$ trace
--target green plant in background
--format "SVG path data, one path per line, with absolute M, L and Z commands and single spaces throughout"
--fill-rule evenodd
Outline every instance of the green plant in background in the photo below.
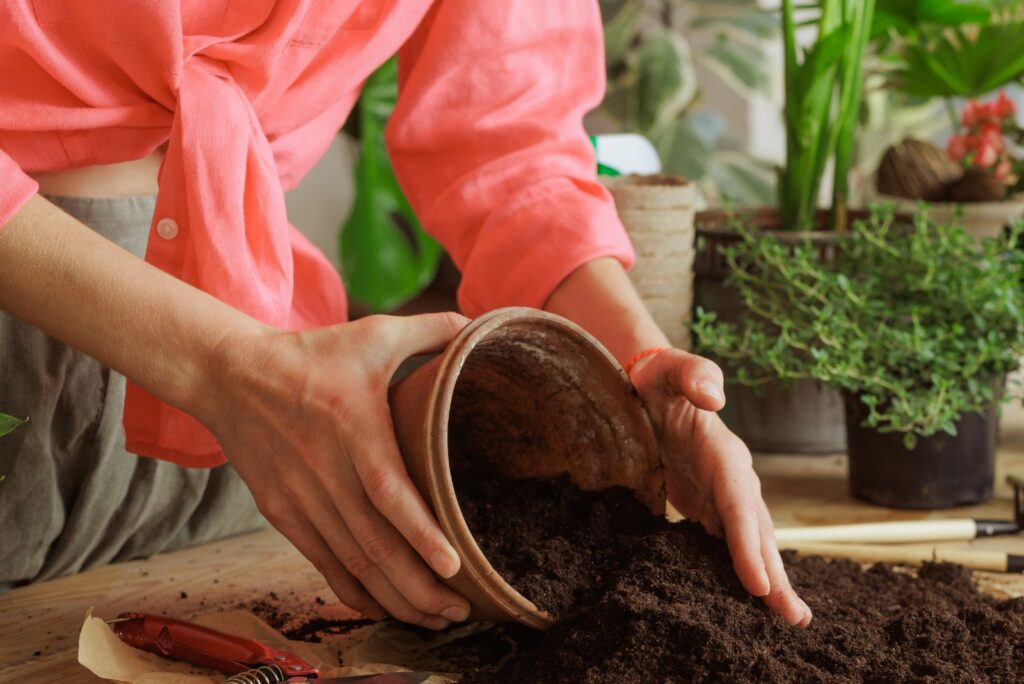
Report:
M 26 421 L 14 417 L 6 414 L 0 413 L 0 437 L 7 435 Z
M 834 264 L 823 263 L 818 248 L 809 242 L 793 247 L 741 227 L 743 241 L 723 251 L 731 268 L 730 284 L 740 292 L 749 312 L 738 324 L 722 323 L 711 313 L 699 310 L 694 328 L 697 349 L 725 363 L 737 382 L 752 387 L 779 380 L 812 379 L 849 393 L 870 409 L 866 425 L 879 431 L 902 433 L 909 449 L 919 436 L 929 436 L 941 430 L 955 435 L 955 421 L 964 413 L 982 411 L 995 400 L 1002 377 L 1016 368 L 1024 349 L 1024 261 L 1017 247 L 1024 223 L 1004 239 L 988 241 L 981 247 L 957 225 L 936 225 L 923 210 L 912 227 L 895 225 L 891 212 L 874 212 L 870 220 L 855 225 Z
M 785 78 L 785 101 L 784 116 L 787 141 L 785 165 L 779 176 L 779 206 L 784 226 L 792 230 L 814 230 L 818 199 L 829 160 L 834 160 L 832 205 L 836 230 L 845 230 L 849 177 L 861 104 L 864 57 L 872 34 L 875 0 L 820 0 L 812 5 L 813 19 L 798 17 L 794 0 L 783 0 L 782 8 Z M 814 43 L 801 52 L 797 31 L 799 24 L 813 23 L 818 31 Z
M 697 65 L 715 74 L 741 94 L 768 93 L 771 80 L 762 42 L 778 34 L 778 23 L 773 14 L 760 8 L 757 0 L 693 0 L 684 4 L 671 0 L 600 0 L 605 23 L 605 45 L 608 86 L 607 95 L 596 116 L 610 130 L 639 133 L 653 142 L 658 151 L 666 172 L 685 176 L 699 183 L 704 194 L 712 198 L 723 196 L 740 203 L 761 204 L 769 202 L 774 190 L 771 165 L 753 158 L 736 139 L 728 134 L 724 119 L 716 113 L 694 110 L 699 98 Z
M 341 229 L 340 248 L 342 271 L 348 292 L 353 299 L 374 312 L 392 310 L 421 292 L 434 278 L 442 252 L 440 245 L 423 230 L 396 179 L 385 144 L 384 131 L 397 99 L 397 62 L 393 57 L 366 81 L 353 118 L 361 144 L 355 171 L 355 199 L 351 214 Z
M 880 56 L 891 65 L 888 86 L 909 95 L 924 98 L 979 97 L 1024 78 L 1024 3 L 1019 0 L 991 0 L 968 2 L 953 0 L 881 0 L 875 30 Z

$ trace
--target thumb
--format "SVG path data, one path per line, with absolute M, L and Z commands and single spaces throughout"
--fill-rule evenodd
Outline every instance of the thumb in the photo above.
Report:
M 658 383 L 660 389 L 671 396 L 683 396 L 698 408 L 710 411 L 719 411 L 725 406 L 724 380 L 723 373 L 717 364 L 705 358 L 677 349 L 669 349 L 658 354 L 636 372 L 642 382 L 648 375 L 648 381 L 653 380 Z
M 441 351 L 471 320 L 455 312 L 444 312 L 400 317 L 402 328 L 396 344 L 396 351 L 405 357 Z

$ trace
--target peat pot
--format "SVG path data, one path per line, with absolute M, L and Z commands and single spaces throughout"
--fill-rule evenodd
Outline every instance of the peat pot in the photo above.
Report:
M 847 447 L 842 397 L 839 393 L 814 381 L 796 381 L 787 388 L 779 384 L 770 384 L 757 389 L 727 382 L 725 387 L 727 402 L 721 414 L 724 421 L 753 451 L 813 454 L 841 453 Z M 698 212 L 696 225 L 697 247 L 695 267 L 695 305 L 716 313 L 723 322 L 739 322 L 745 314 L 745 307 L 738 292 L 724 283 L 729 274 L 729 266 L 719 250 L 741 241 L 741 236 L 731 225 L 737 219 L 765 234 L 773 236 L 781 241 L 795 244 L 809 239 L 818 246 L 821 260 L 828 262 L 835 258 L 842 235 L 826 230 L 799 232 L 783 230 L 778 212 L 772 209 L 753 209 L 728 212 L 720 210 Z M 827 226 L 828 214 L 823 211 L 818 214 L 819 226 Z M 851 218 L 861 218 L 864 214 L 851 212 Z
M 997 412 L 994 405 L 983 413 L 965 414 L 956 423 L 957 436 L 940 432 L 928 438 L 919 438 L 913 450 L 906 450 L 900 433 L 880 433 L 861 424 L 869 413 L 867 407 L 855 397 L 847 396 L 845 401 L 849 449 L 849 487 L 853 496 L 871 503 L 894 508 L 925 509 L 938 509 L 983 502 L 991 498 L 993 490 L 997 436 Z
M 599 490 L 615 486 L 629 486 L 654 513 L 665 514 L 663 470 L 652 425 L 628 378 L 613 357 L 592 337 L 568 320 L 540 311 L 518 308 L 494 311 L 475 320 L 460 333 L 441 354 L 395 385 L 390 394 L 391 412 L 400 449 L 411 478 L 463 562 L 458 575 L 443 581 L 472 602 L 471 620 L 518 621 L 538 629 L 550 628 L 553 619 L 509 585 L 492 567 L 473 538 L 460 509 L 450 470 L 450 457 L 472 455 L 489 458 L 500 473 L 513 477 L 555 477 L 566 473 L 582 489 Z

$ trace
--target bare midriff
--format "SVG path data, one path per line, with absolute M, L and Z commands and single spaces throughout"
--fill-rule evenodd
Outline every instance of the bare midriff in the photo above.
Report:
M 29 174 L 39 183 L 41 193 L 45 194 L 78 197 L 120 197 L 136 195 L 155 195 L 158 190 L 158 173 L 163 157 L 163 151 L 158 149 L 146 157 L 137 160 L 58 171 Z

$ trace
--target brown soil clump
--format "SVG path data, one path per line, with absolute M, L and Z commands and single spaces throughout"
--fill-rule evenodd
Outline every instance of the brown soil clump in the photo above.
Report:
M 791 580 L 816 615 L 809 629 L 790 628 L 744 591 L 733 571 L 725 544 L 691 523 L 671 524 L 650 514 L 627 490 L 585 493 L 563 478 L 555 481 L 512 481 L 473 469 L 456 470 L 456 486 L 465 518 L 492 565 L 520 592 L 561 619 L 553 629 L 543 635 L 515 625 L 500 628 L 516 640 L 518 652 L 500 671 L 471 671 L 462 682 L 585 682 L 590 683 L 713 682 L 1024 682 L 1024 599 L 1000 601 L 975 591 L 968 571 L 955 565 L 929 564 L 914 575 L 881 563 L 865 571 L 855 563 L 785 555 Z

